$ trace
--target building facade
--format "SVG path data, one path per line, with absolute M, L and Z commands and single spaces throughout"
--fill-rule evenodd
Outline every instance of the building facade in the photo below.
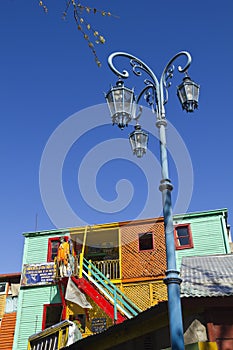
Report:
M 184 215 L 175 215 L 173 220 L 174 224 L 174 233 L 176 252 L 177 267 L 180 268 L 181 262 L 183 257 L 194 256 L 199 256 L 217 254 L 227 254 L 231 253 L 231 250 L 229 242 L 231 241 L 230 230 L 227 221 L 228 214 L 227 209 L 222 209 L 218 210 L 213 210 L 191 213 L 187 213 Z
M 89 335 L 101 332 L 113 325 L 134 317 L 139 313 L 167 299 L 166 287 L 163 282 L 166 269 L 166 257 L 163 218 L 150 219 L 74 228 L 25 233 L 25 241 L 23 259 L 23 266 L 13 350 L 24 350 L 30 336 L 64 320 L 71 320 L 76 322 L 84 338 Z M 190 256 L 212 254 L 226 254 L 230 253 L 227 223 L 227 209 L 174 216 L 174 233 L 178 267 L 183 256 Z M 71 294 L 72 289 L 76 299 L 66 295 Z

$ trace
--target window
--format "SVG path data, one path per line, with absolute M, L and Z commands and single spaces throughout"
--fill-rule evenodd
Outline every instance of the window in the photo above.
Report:
M 12 294 L 11 287 L 10 283 L 8 282 L 0 282 L 0 294 L 5 294 L 10 295 Z
M 139 251 L 152 250 L 153 248 L 153 233 L 151 232 L 146 232 L 148 233 L 143 233 L 139 234 Z
M 174 232 L 175 236 L 175 245 L 177 250 L 191 248 L 193 248 L 193 244 L 192 237 L 191 228 L 190 224 L 181 224 L 183 225 L 179 225 L 175 226 Z
M 6 294 L 6 290 L 7 284 L 6 282 L 0 282 L 0 294 Z
M 45 304 L 44 306 L 43 315 L 42 326 L 42 330 L 60 322 L 61 322 L 62 318 L 62 304 Z
M 53 262 L 55 257 L 57 256 L 58 246 L 59 248 L 60 242 L 60 238 L 62 237 L 52 237 L 54 238 L 49 238 L 48 243 L 48 248 L 47 261 L 49 262 Z M 67 236 L 64 236 L 65 241 L 69 240 Z

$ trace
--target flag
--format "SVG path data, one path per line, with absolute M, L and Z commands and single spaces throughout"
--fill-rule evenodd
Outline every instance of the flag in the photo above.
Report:
M 67 286 L 65 295 L 65 299 L 74 303 L 82 307 L 83 308 L 92 308 L 91 304 L 87 301 L 85 294 L 80 291 L 79 289 L 71 279 L 70 277 L 67 284 Z

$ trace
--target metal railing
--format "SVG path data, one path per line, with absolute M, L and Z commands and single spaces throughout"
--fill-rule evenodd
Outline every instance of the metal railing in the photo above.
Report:
M 110 260 L 98 261 L 92 261 L 92 264 L 104 275 L 109 279 L 112 280 L 120 279 L 120 264 L 118 259 L 114 260 Z
M 91 281 L 102 294 L 111 302 L 114 307 L 114 319 L 117 320 L 117 311 L 119 311 L 123 314 L 128 318 L 132 318 L 142 311 L 119 289 L 91 262 L 82 257 L 81 259 L 82 263 L 80 266 L 80 278 L 82 273 L 85 277 L 85 278 Z

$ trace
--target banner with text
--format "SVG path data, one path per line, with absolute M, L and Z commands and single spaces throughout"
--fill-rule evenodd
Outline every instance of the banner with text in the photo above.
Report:
M 54 282 L 55 274 L 55 269 L 54 264 L 55 263 L 51 262 L 50 263 L 36 264 L 24 264 L 23 269 L 23 271 L 21 281 L 21 285 L 23 286 L 36 285 L 40 285 L 49 284 Z

